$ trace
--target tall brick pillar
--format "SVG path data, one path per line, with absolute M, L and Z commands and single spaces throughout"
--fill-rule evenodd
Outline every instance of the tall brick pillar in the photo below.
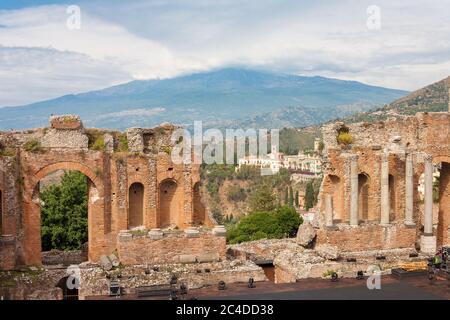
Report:
M 333 227 L 333 209 L 332 198 L 331 194 L 326 194 L 325 197 L 325 217 L 326 227 Z
M 358 224 L 358 165 L 357 160 L 358 162 L 358 158 L 357 156 L 353 156 L 351 157 L 350 158 L 350 179 L 351 183 L 350 188 L 350 225 L 355 226 L 359 225 Z
M 428 154 L 425 158 L 425 192 L 424 227 L 424 233 L 421 237 L 421 251 L 427 253 L 434 253 L 436 250 L 436 236 L 433 236 L 433 170 L 432 157 Z
M 384 153 L 381 156 L 381 204 L 380 208 L 381 212 L 381 217 L 380 221 L 381 225 L 388 225 L 390 221 L 389 220 L 390 209 L 389 190 L 389 171 L 388 154 Z
M 414 186 L 413 177 L 414 173 L 413 164 L 413 156 L 410 152 L 406 155 L 405 182 L 405 225 L 411 227 L 415 226 L 413 213 L 414 203 L 413 192 L 414 194 Z

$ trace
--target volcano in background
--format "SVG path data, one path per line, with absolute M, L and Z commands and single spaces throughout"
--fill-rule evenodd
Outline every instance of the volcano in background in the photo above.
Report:
M 73 95 L 67 95 L 54 99 L 42 101 L 22 106 L 0 108 L 0 130 L 32 128 L 47 126 L 49 115 L 54 114 L 79 114 L 86 126 L 122 130 L 133 126 L 144 127 L 152 127 L 164 121 L 188 126 L 193 124 L 193 120 L 203 120 L 204 126 L 227 127 L 247 126 L 271 128 L 282 127 L 299 127 L 316 124 L 382 106 L 407 94 L 409 92 L 368 85 L 354 81 L 347 81 L 316 76 L 309 77 L 238 68 L 228 68 L 159 80 L 138 80 L 100 90 Z

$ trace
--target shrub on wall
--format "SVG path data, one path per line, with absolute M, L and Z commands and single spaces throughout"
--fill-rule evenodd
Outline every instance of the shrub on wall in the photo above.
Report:
M 26 151 L 31 152 L 37 152 L 41 150 L 41 146 L 39 141 L 37 139 L 33 139 L 28 141 L 23 146 Z
M 353 143 L 353 139 L 350 133 L 346 132 L 342 132 L 338 134 L 337 140 L 339 144 L 346 145 L 351 145 L 349 144 Z

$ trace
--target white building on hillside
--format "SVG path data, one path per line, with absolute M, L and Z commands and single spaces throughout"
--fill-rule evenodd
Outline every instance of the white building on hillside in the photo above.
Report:
M 322 173 L 322 161 L 320 156 L 316 153 L 304 153 L 301 151 L 296 155 L 284 155 L 283 153 L 277 152 L 275 148 L 273 148 L 271 153 L 264 157 L 251 156 L 247 156 L 238 160 L 238 165 L 240 169 L 242 165 L 256 166 L 262 168 L 270 168 L 273 173 L 278 172 L 282 167 L 292 171 L 312 173 L 314 177 Z

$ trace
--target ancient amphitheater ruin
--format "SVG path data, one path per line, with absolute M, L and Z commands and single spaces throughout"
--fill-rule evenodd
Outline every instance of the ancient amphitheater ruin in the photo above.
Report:
M 346 126 L 344 123 L 334 123 L 324 127 L 323 131 L 326 148 L 325 171 L 321 194 L 320 214 L 318 223 L 320 227 L 316 242 L 337 245 L 342 250 L 368 250 L 402 248 L 416 248 L 425 253 L 434 253 L 438 247 L 450 244 L 450 112 L 418 113 L 418 114 L 376 123 L 359 123 Z M 433 179 L 434 167 L 439 173 L 439 203 L 433 204 Z M 339 145 L 336 138 L 338 133 L 344 130 L 354 138 L 351 146 Z M 418 188 L 420 178 L 424 174 L 424 200 L 420 199 Z
M 54 290 L 55 284 L 67 278 L 67 267 L 42 269 L 39 182 L 57 170 L 76 170 L 88 177 L 88 261 L 79 265 L 81 281 L 80 298 L 108 294 L 108 285 L 113 277 L 121 277 L 125 292 L 131 292 L 141 285 L 166 283 L 174 273 L 193 288 L 222 281 L 229 282 L 247 281 L 250 276 L 256 281 L 268 280 L 268 276 L 256 262 L 267 261 L 273 266 L 274 282 L 294 282 L 299 278 L 320 277 L 329 270 L 351 275 L 376 263 L 385 271 L 403 261 L 419 261 L 434 253 L 439 246 L 450 244 L 450 104 L 448 112 L 419 113 L 413 116 L 403 116 L 381 122 L 348 124 L 337 122 L 323 126 L 324 151 L 324 177 L 319 197 L 318 211 L 313 221 L 300 227 L 297 239 L 265 240 L 227 247 L 224 227 L 215 225 L 201 201 L 199 166 L 173 163 L 169 154 L 172 147 L 170 137 L 175 127 L 168 123 L 152 129 L 132 128 L 123 133 L 114 131 L 85 129 L 79 117 L 71 115 L 50 117 L 50 127 L 18 132 L 0 132 L 0 206 L 1 222 L 0 255 L 0 283 L 14 279 L 14 291 L 0 285 L 0 293 L 16 299 L 43 298 L 61 298 L 61 291 Z M 106 270 L 97 263 L 112 255 L 120 261 Z M 353 138 L 350 144 L 339 143 L 337 137 L 340 132 L 346 132 Z M 434 177 L 437 171 L 439 175 L 437 190 L 440 201 L 433 201 Z M 92 146 L 92 138 L 101 136 L 103 144 L 101 150 Z M 32 276 L 18 275 L 6 270 L 21 270 L 26 273 L 33 267 Z M 419 195 L 419 184 L 424 180 L 424 198 Z M 132 230 L 137 226 L 143 226 L 140 230 Z

